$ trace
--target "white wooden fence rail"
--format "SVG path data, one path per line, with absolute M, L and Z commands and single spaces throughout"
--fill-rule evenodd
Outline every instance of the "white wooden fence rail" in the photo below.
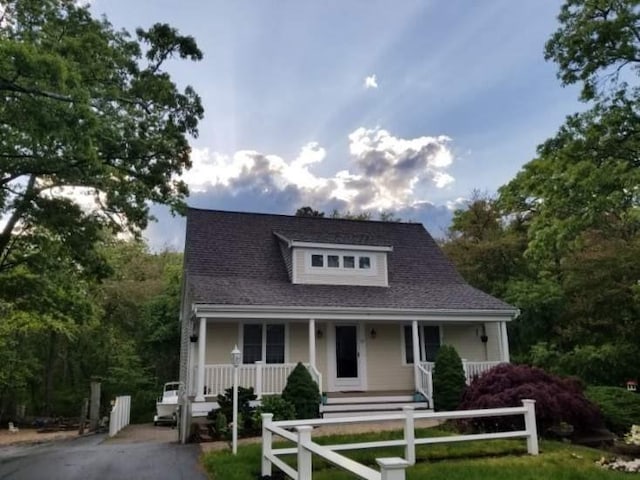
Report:
M 113 436 L 129 424 L 130 418 L 130 414 L 131 396 L 118 396 L 115 400 L 114 404 L 110 413 L 109 430 L 109 436 Z
M 270 476 L 274 465 L 294 480 L 312 480 L 312 453 L 364 480 L 405 480 L 405 469 L 410 465 L 415 464 L 415 446 L 420 445 L 506 438 L 526 438 L 528 454 L 538 455 L 539 451 L 535 415 L 535 400 L 522 400 L 522 407 L 441 412 L 415 413 L 412 406 L 403 407 L 404 413 L 374 416 L 280 421 L 273 422 L 273 414 L 263 414 L 262 449 L 261 471 L 263 476 Z M 440 420 L 507 416 L 524 415 L 525 430 L 452 436 L 415 438 L 415 419 L 433 419 Z M 335 445 L 318 445 L 311 440 L 312 427 L 323 425 L 391 421 L 404 420 L 404 434 L 402 439 Z M 405 449 L 405 458 L 380 458 L 376 460 L 380 468 L 380 472 L 340 455 L 338 451 L 389 447 L 402 445 Z M 273 434 L 295 443 L 297 447 L 273 449 Z M 297 454 L 297 470 L 283 461 L 278 455 Z M 287 430 L 296 428 L 297 433 Z

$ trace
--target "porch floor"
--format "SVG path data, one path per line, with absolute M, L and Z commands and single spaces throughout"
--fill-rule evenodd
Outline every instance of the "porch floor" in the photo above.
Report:
M 384 397 L 407 396 L 413 396 L 414 391 L 410 390 L 377 390 L 373 391 L 347 391 L 331 392 L 327 392 L 327 398 L 343 398 L 366 397 Z

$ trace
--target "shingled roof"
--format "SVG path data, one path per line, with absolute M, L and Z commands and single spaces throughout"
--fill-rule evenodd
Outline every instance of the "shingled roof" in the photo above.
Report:
M 192 302 L 209 304 L 320 307 L 349 307 L 439 310 L 515 310 L 511 306 L 468 285 L 462 278 L 421 224 L 319 218 L 193 209 L 187 211 L 187 225 L 185 251 L 185 264 L 188 288 Z M 392 246 L 393 250 L 388 253 L 388 287 L 292 284 L 290 280 L 290 258 L 281 238 L 294 241 L 379 246 Z

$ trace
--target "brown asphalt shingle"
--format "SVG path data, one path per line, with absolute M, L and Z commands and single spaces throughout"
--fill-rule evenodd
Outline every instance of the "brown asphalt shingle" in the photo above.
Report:
M 421 224 L 349 220 L 189 209 L 187 213 L 187 227 L 185 253 L 185 265 L 187 272 L 187 284 L 193 302 L 230 305 L 315 306 L 413 309 L 514 310 L 511 306 L 468 285 L 455 270 L 453 266 Z M 290 240 L 324 243 L 345 243 L 355 245 L 393 246 L 393 251 L 388 252 L 388 271 L 389 287 L 314 285 L 292 284 L 290 280 L 290 262 L 283 244 L 274 232 Z

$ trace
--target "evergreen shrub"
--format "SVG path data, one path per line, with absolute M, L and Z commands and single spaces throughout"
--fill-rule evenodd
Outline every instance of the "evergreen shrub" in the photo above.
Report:
M 462 397 L 465 387 L 465 375 L 461 359 L 454 347 L 447 345 L 443 345 L 439 350 L 435 362 L 433 377 L 433 385 L 434 407 L 435 411 L 449 411 L 457 409 Z
M 298 363 L 287 379 L 287 383 L 282 393 L 282 399 L 287 401 L 294 405 L 296 419 L 319 418 L 320 391 L 317 384 L 312 378 L 308 370 L 302 363 Z
M 587 397 L 600 408 L 603 415 L 606 426 L 613 432 L 619 435 L 627 433 L 633 424 L 640 425 L 640 394 L 628 391 L 624 388 L 607 386 L 593 386 L 587 388 L 585 392 Z

